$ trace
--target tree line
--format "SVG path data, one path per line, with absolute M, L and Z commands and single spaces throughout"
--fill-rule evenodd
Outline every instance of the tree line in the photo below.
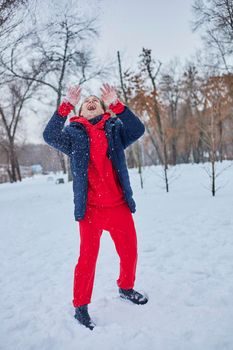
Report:
M 151 164 L 162 164 L 164 171 L 164 176 L 167 192 L 169 188 L 168 168 L 177 164 L 193 162 L 197 163 L 209 161 L 212 165 L 212 176 L 215 171 L 215 162 L 233 158 L 232 109 L 232 92 L 233 80 L 231 60 L 232 52 L 231 40 L 233 33 L 233 5 L 231 1 L 193 1 L 193 31 L 200 31 L 203 38 L 204 48 L 183 64 L 176 58 L 165 64 L 158 60 L 150 48 L 143 47 L 138 56 L 136 68 L 127 67 L 127 63 L 118 50 L 112 62 L 101 63 L 94 54 L 94 44 L 98 41 L 97 18 L 84 17 L 77 7 L 73 8 L 71 1 L 57 17 L 55 21 L 51 19 L 41 26 L 36 15 L 37 0 L 19 1 L 8 1 L 0 0 L 0 39 L 1 43 L 0 64 L 0 147 L 7 160 L 9 180 L 12 182 L 21 180 L 17 150 L 20 144 L 27 143 L 24 128 L 28 118 L 37 118 L 41 125 L 45 108 L 55 109 L 59 104 L 66 91 L 68 85 L 74 82 L 87 87 L 86 83 L 100 79 L 112 80 L 118 88 L 120 98 L 142 118 L 146 128 L 144 137 L 126 150 L 127 160 L 130 167 L 137 167 L 142 173 L 142 165 Z M 67 157 L 58 152 L 61 166 L 64 172 L 70 171 Z M 25 15 L 28 23 L 25 29 Z M 117 77 L 112 73 L 117 70 Z M 19 14 L 24 14 L 24 20 Z

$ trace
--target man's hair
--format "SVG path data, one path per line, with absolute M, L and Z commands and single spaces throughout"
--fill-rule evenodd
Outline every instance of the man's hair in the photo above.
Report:
M 99 100 L 102 107 L 104 111 L 105 113 L 107 109 L 105 104 L 104 103 L 100 98 L 95 95 L 91 95 L 89 96 L 94 96 Z M 83 102 L 80 107 L 78 113 L 79 117 L 81 114 L 82 107 L 84 102 Z

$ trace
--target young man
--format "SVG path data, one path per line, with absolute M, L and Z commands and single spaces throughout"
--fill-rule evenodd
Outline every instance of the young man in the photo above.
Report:
M 136 304 L 144 304 L 148 301 L 146 297 L 133 289 L 135 278 L 137 259 L 137 238 L 132 214 L 137 210 L 130 184 L 124 149 L 130 145 L 143 135 L 145 129 L 144 125 L 136 115 L 118 99 L 115 89 L 108 84 L 103 84 L 101 99 L 93 95 L 85 98 L 79 110 L 79 115 L 70 118 L 70 124 L 64 127 L 65 122 L 69 114 L 79 102 L 81 90 L 79 85 L 69 88 L 66 96 L 48 123 L 43 133 L 44 140 L 53 147 L 63 152 L 69 156 L 73 178 L 74 204 L 75 204 L 74 215 L 79 224 L 80 238 L 80 253 L 74 273 L 73 304 L 75 308 L 75 318 L 82 324 L 92 330 L 95 325 L 88 313 L 88 305 L 91 301 L 97 259 L 102 231 L 108 230 L 113 240 L 120 259 L 120 275 L 117 281 L 120 297 L 131 301 Z M 117 116 L 113 118 L 110 113 L 106 111 L 106 106 Z

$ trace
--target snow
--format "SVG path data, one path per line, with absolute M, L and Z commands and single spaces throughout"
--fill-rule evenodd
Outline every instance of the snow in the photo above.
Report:
M 232 209 L 233 187 L 233 166 L 224 171 L 217 179 L 220 188 L 215 198 L 211 197 L 211 192 L 206 189 L 209 179 L 202 165 L 189 165 L 175 166 L 174 178 L 168 195 L 162 187 L 161 167 L 146 167 L 143 172 L 144 188 L 140 189 L 140 181 L 136 168 L 129 171 L 135 200 L 137 204 L 137 211 L 133 214 L 138 236 L 138 262 L 135 289 L 147 293 L 150 299 L 146 305 L 135 305 L 119 298 L 116 282 L 119 271 L 119 259 L 108 231 L 103 231 L 96 271 L 92 302 L 89 306 L 90 315 L 97 325 L 93 331 L 82 326 L 73 318 L 74 310 L 72 303 L 73 273 L 79 252 L 79 236 L 78 225 L 73 216 L 72 183 L 56 184 L 49 176 L 37 175 L 20 183 L 0 185 L 1 255 L 1 277 L 0 281 L 1 297 L 1 323 L 0 327 L 1 339 L 1 350 L 51 350 L 120 349 L 197 350 L 218 350 L 233 349 L 233 334 L 232 330 L 233 312 L 233 222 Z M 219 170 L 226 168 L 230 163 L 226 161 L 218 165 Z

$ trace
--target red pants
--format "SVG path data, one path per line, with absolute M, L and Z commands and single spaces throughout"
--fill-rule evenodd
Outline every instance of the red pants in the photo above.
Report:
M 93 288 L 96 265 L 100 243 L 100 238 L 103 230 L 109 231 L 120 259 L 120 272 L 119 277 L 116 282 L 119 287 L 126 289 L 133 288 L 135 279 L 136 267 L 138 255 L 137 252 L 137 237 L 132 214 L 126 202 L 118 206 L 105 208 L 100 208 L 87 206 L 87 210 L 83 219 L 79 221 L 80 239 L 80 253 L 74 273 L 73 304 L 74 307 L 90 303 Z

